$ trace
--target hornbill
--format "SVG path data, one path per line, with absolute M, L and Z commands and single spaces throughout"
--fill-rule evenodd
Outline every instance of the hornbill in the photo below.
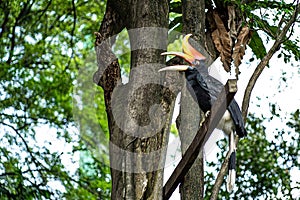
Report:
M 178 65 L 166 67 L 159 70 L 160 71 L 174 70 L 179 71 L 184 71 L 186 78 L 188 82 L 191 87 L 189 87 L 190 92 L 195 93 L 194 97 L 198 104 L 200 108 L 203 112 L 208 113 L 224 86 L 220 81 L 216 79 L 209 75 L 208 71 L 208 67 L 205 66 L 205 57 L 199 52 L 190 45 L 188 40 L 191 35 L 190 33 L 183 38 L 182 46 L 183 52 L 165 52 L 161 55 L 175 55 L 184 58 L 190 65 Z M 241 111 L 237 102 L 233 99 L 218 124 L 217 128 L 223 130 L 224 133 L 229 136 L 229 149 L 230 153 L 229 166 L 228 165 L 229 172 L 227 180 L 227 191 L 231 192 L 234 187 L 236 175 L 236 148 L 234 139 L 234 135 L 235 131 L 239 137 L 244 137 L 247 133 L 244 124 Z

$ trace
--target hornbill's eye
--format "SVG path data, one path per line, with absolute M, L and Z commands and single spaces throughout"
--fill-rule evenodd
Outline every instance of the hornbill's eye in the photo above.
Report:
M 193 61 L 193 65 L 196 66 L 200 66 L 201 62 L 202 61 L 196 59 Z

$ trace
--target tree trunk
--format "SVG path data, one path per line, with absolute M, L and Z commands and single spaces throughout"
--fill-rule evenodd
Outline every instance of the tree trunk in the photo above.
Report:
M 98 70 L 95 74 L 94 81 L 101 86 L 104 90 L 110 133 L 110 160 L 112 179 L 112 199 L 161 199 L 162 193 L 163 170 L 168 139 L 169 128 L 177 87 L 169 74 L 166 75 L 165 82 L 162 81 L 162 74 L 157 72 L 164 63 L 164 58 L 159 54 L 167 49 L 167 33 L 169 8 L 167 0 L 160 1 L 114 0 L 108 0 L 106 13 L 97 36 L 96 47 L 98 66 Z M 216 59 L 218 54 L 213 44 L 211 34 L 216 28 L 212 12 L 222 12 L 223 21 L 227 23 L 228 19 L 227 10 L 222 1 L 215 1 L 218 9 L 214 9 L 203 0 L 182 0 L 183 28 L 184 33 L 192 33 L 194 41 L 192 45 L 198 49 L 206 58 L 208 67 Z M 199 128 L 200 112 L 197 105 L 192 98 L 184 85 L 182 90 L 181 109 L 177 123 L 182 144 L 182 153 L 185 151 Z M 114 35 L 118 33 L 125 28 L 128 30 L 131 48 L 131 69 L 128 83 L 124 85 L 121 82 L 120 67 L 117 60 L 111 50 L 111 46 L 114 42 Z M 198 158 L 184 179 L 180 189 L 182 199 L 199 199 L 203 198 L 204 185 L 203 156 L 201 152 Z M 169 89 L 162 86 L 169 83 Z
M 184 76 L 184 82 L 181 94 L 180 114 L 176 121 L 179 132 L 179 134 L 181 141 L 181 149 L 183 155 L 191 143 L 199 128 L 200 116 L 200 110 L 198 105 L 193 99 L 187 88 L 187 84 Z M 183 182 L 180 186 L 181 199 L 202 199 L 203 197 L 204 182 L 203 163 L 203 156 L 201 150 L 197 158 L 187 174 L 185 176 Z
M 193 34 L 193 39 L 195 40 L 190 40 L 193 46 L 197 48 L 206 58 L 206 62 L 208 66 L 215 60 L 216 56 L 216 52 L 209 33 L 205 31 L 205 24 L 206 20 L 205 9 L 205 0 L 192 0 L 188 1 L 184 0 L 182 2 L 183 26 L 183 33 L 187 34 L 189 33 Z M 180 115 L 177 120 L 177 124 L 181 141 L 181 148 L 183 154 L 190 144 L 198 130 L 200 124 L 201 116 L 201 111 L 199 107 L 195 101 L 194 101 L 186 87 L 185 83 L 181 93 L 181 100 Z M 193 165 L 185 177 L 183 182 L 180 186 L 180 192 L 182 200 L 198 199 L 203 199 L 204 193 L 204 173 L 203 156 L 203 152 L 201 151 Z
M 107 8 L 105 16 L 102 22 L 96 42 L 96 48 L 98 64 L 98 70 L 95 74 L 94 81 L 103 87 L 105 93 L 105 97 L 110 133 L 110 160 L 112 179 L 112 199 L 162 199 L 163 177 L 163 170 L 168 139 L 169 125 L 172 115 L 172 108 L 174 104 L 175 95 L 162 86 L 161 75 L 157 72 L 165 62 L 164 57 L 160 55 L 167 48 L 168 6 L 168 1 L 141 1 L 133 0 L 113 1 L 107 2 Z M 126 85 L 121 84 L 120 67 L 111 50 L 111 46 L 114 41 L 113 36 L 121 31 L 123 28 L 127 28 L 129 34 L 131 49 L 131 68 L 129 81 Z

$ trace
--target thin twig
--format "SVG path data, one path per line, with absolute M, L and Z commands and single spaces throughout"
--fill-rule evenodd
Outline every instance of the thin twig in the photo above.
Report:
M 76 4 L 74 0 L 72 0 L 72 4 L 73 20 L 73 26 L 71 32 L 70 46 L 71 48 L 71 55 L 65 69 L 64 70 L 68 69 L 70 66 L 71 62 L 74 57 L 74 39 L 76 27 L 77 17 L 76 5 L 74 4 Z
M 214 200 L 217 199 L 219 191 L 224 179 L 224 177 L 228 171 L 227 172 L 228 164 L 228 163 L 230 155 L 229 151 L 228 151 L 225 158 L 223 163 L 222 164 L 222 165 L 218 174 L 214 185 L 211 193 L 210 200 Z

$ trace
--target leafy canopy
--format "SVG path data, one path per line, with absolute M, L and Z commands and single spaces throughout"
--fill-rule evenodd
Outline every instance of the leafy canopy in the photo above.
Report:
M 110 186 L 109 168 L 101 163 L 98 158 L 90 156 L 91 159 L 79 162 L 79 155 L 91 154 L 86 144 L 79 140 L 79 134 L 74 130 L 73 105 L 73 86 L 76 82 L 78 71 L 86 66 L 96 67 L 95 60 L 87 60 L 88 56 L 94 55 L 93 42 L 93 34 L 104 12 L 106 2 L 100 1 L 69 1 L 58 0 L 52 1 L 22 0 L 13 0 L 11 1 L 0 1 L 0 91 L 1 95 L 0 112 L 0 155 L 1 159 L 0 166 L 0 195 L 2 199 L 45 199 L 66 197 L 72 199 L 94 199 L 108 197 Z M 96 107 L 103 116 L 93 119 L 98 122 L 105 118 L 103 102 Z M 69 169 L 67 165 L 77 166 L 78 170 Z M 91 172 L 87 174 L 86 164 Z M 94 111 L 84 110 L 89 113 Z

